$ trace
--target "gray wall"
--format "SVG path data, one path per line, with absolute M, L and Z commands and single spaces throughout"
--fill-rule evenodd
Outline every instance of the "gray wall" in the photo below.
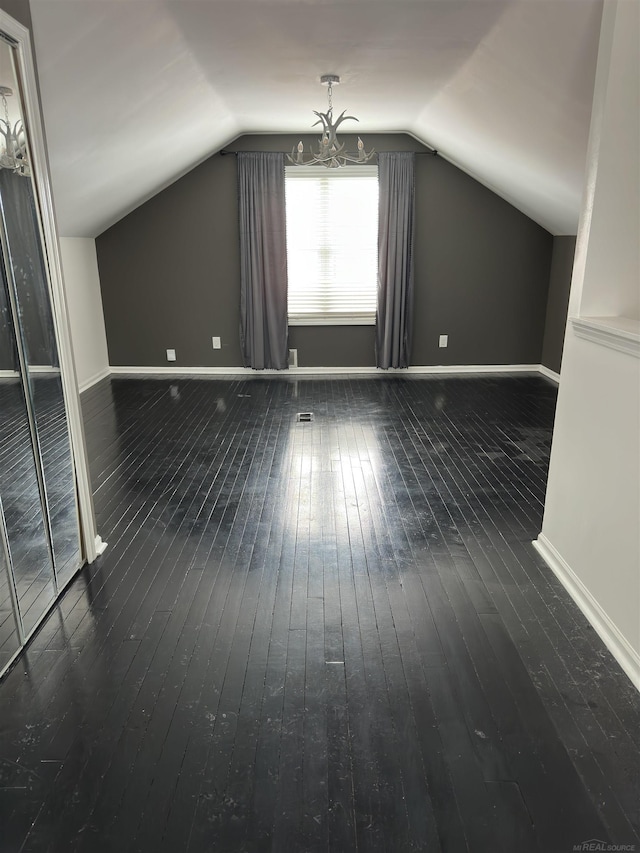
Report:
M 99 236 L 96 242 L 110 360 L 113 366 L 167 366 L 165 349 L 176 348 L 178 366 L 237 366 L 242 364 L 239 345 L 239 261 L 235 156 L 215 155 Z M 426 155 L 416 158 L 415 325 L 412 363 L 416 365 L 540 363 L 553 239 L 549 233 L 467 175 L 440 158 Z M 369 366 L 374 364 L 373 327 L 292 327 L 289 346 L 298 349 L 299 366 Z M 246 136 L 239 138 L 229 149 L 291 150 L 299 136 Z M 366 135 L 366 145 L 381 150 L 425 150 L 407 135 Z M 210 343 L 213 335 L 222 336 L 222 350 L 214 351 Z M 438 349 L 438 335 L 449 334 L 449 348 Z
M 576 242 L 576 236 L 558 236 L 554 238 L 551 266 L 544 338 L 541 363 L 548 368 L 558 373 L 560 372 L 571 283 Z
M 0 5 L 1 9 L 30 30 L 32 29 L 32 23 L 29 0 L 1 0 Z

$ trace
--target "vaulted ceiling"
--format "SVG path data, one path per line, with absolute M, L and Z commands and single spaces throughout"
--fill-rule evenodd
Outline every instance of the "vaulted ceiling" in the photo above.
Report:
M 359 116 L 358 132 L 408 132 L 435 149 L 556 235 L 575 233 L 580 207 L 602 0 L 81 0 L 30 0 L 52 179 L 60 230 L 64 236 L 94 236 L 244 132 L 309 132 L 314 110 L 326 107 L 326 91 L 318 84 L 321 73 L 338 73 L 343 81 L 334 91 L 334 109 Z

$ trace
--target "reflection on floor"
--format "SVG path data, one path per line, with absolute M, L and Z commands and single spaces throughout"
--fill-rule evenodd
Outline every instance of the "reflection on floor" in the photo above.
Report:
M 0 490 L 25 633 L 29 633 L 53 601 L 54 593 L 50 552 L 46 537 L 26 408 L 21 385 L 18 379 L 1 378 L 0 383 Z M 63 583 L 77 567 L 79 554 L 73 471 L 69 450 L 59 374 L 32 376 L 33 401 L 39 430 L 39 436 L 58 571 Z M 0 558 L 0 670 L 19 646 L 12 612 L 4 554 Z
M 53 539 L 56 569 L 60 586 L 64 585 L 80 565 L 78 524 L 75 494 L 75 476 L 73 468 L 60 373 L 55 371 L 49 375 L 32 374 L 31 381 L 34 407 L 46 486 L 49 513 Z
M 556 389 L 540 376 L 419 379 L 394 376 L 368 379 L 105 380 L 83 396 L 100 534 L 110 543 L 105 555 L 78 575 L 21 660 L 0 685 L 0 805 L 4 846 L 20 851 L 341 851 L 569 851 L 589 840 L 638 846 L 640 706 L 638 696 L 569 597 L 529 544 L 540 528 Z M 311 423 L 297 423 L 297 412 L 313 412 Z

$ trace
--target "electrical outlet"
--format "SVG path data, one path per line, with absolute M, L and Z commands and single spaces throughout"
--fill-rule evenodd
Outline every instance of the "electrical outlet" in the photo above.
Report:
M 219 336 L 215 336 L 213 337 L 212 338 L 212 343 L 213 349 L 221 349 L 221 339 Z
M 444 334 L 439 336 L 439 347 L 442 348 L 446 348 L 448 345 L 448 335 Z
M 166 352 L 167 361 L 171 362 L 175 362 L 176 360 L 176 350 L 174 349 L 167 349 Z
M 298 367 L 298 353 L 297 349 L 289 349 L 288 367 L 293 368 Z

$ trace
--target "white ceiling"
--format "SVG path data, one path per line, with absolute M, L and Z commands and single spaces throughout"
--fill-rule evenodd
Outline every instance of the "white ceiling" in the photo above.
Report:
M 95 236 L 243 132 L 307 132 L 315 119 L 312 110 L 326 107 L 326 91 L 317 81 L 322 73 L 339 73 L 343 82 L 334 91 L 334 108 L 358 116 L 360 132 L 409 132 L 488 186 L 556 235 L 575 233 L 580 205 L 602 0 L 81 0 L 30 0 L 53 185 L 60 230 L 63 236 Z

